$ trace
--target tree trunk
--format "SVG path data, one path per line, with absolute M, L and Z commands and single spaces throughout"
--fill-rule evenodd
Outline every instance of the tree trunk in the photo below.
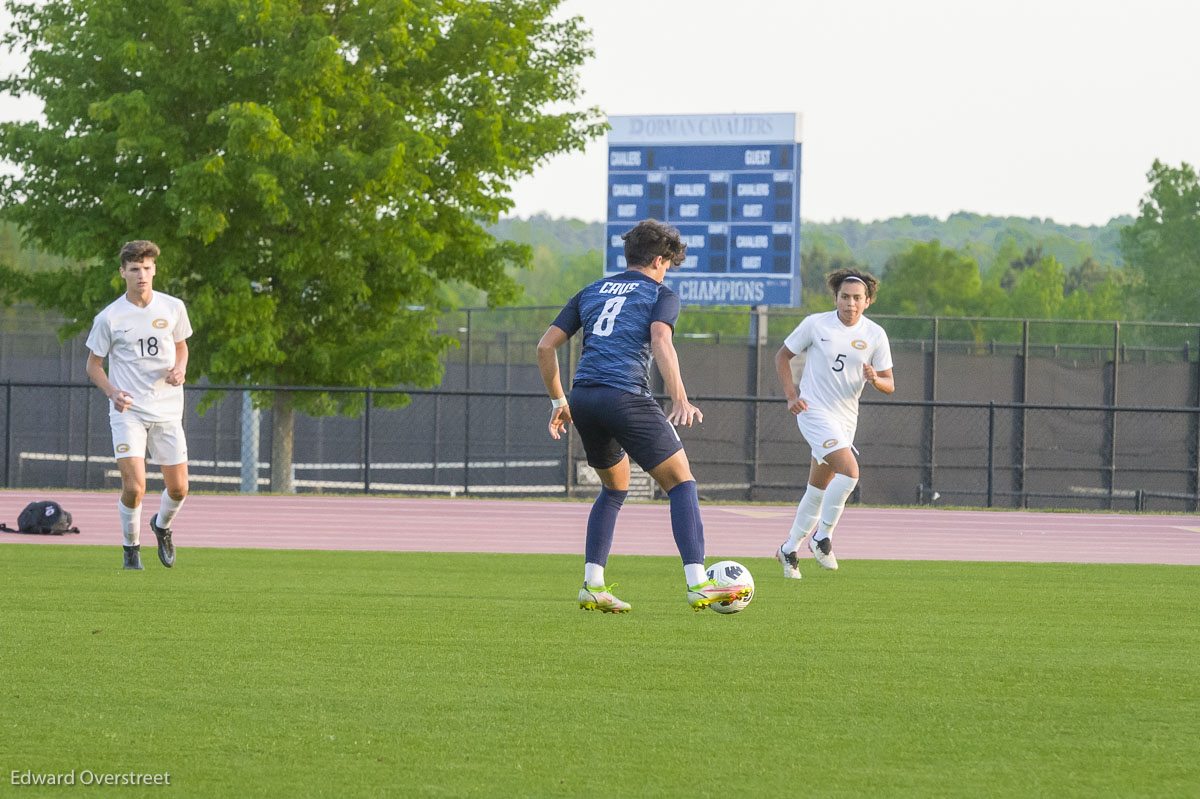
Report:
M 291 392 L 277 391 L 275 396 L 272 414 L 272 433 L 270 487 L 271 493 L 294 493 L 292 475 L 293 453 L 294 411 L 290 404 Z

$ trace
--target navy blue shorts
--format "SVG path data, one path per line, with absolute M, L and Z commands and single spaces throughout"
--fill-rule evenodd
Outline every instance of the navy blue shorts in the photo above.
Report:
M 573 423 L 583 442 L 588 464 L 594 468 L 607 469 L 617 464 L 626 452 L 645 472 L 663 463 L 683 447 L 676 431 L 654 399 L 607 386 L 576 386 L 571 391 L 569 401 Z

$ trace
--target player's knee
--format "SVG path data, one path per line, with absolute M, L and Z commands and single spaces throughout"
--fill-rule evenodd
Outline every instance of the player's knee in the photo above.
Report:
M 168 487 L 167 491 L 168 495 L 173 501 L 178 502 L 183 501 L 188 493 L 188 485 L 185 484 L 181 486 Z

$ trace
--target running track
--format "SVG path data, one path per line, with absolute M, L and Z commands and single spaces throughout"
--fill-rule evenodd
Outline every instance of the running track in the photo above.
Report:
M 192 495 L 173 526 L 177 546 L 288 549 L 582 554 L 589 502 L 320 496 Z M 837 553 L 840 558 L 858 559 L 1200 564 L 1200 515 L 1155 515 L 963 511 L 849 507 L 837 529 Z M 81 535 L 37 536 L 0 533 L 0 543 L 118 545 L 121 541 L 116 510 L 118 491 L 0 490 L 0 520 L 11 526 L 29 501 L 54 499 L 69 511 Z M 709 557 L 770 557 L 786 537 L 795 508 L 787 506 L 704 505 L 702 511 Z M 628 503 L 618 518 L 613 554 L 676 555 L 665 504 Z M 147 495 L 142 514 L 143 542 L 154 542 L 147 523 L 160 502 L 158 493 Z

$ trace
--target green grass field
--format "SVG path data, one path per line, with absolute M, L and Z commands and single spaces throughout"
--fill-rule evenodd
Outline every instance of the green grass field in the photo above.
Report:
M 774 560 L 744 560 L 758 579 L 757 597 L 745 613 L 724 617 L 687 608 L 678 558 L 614 556 L 607 570 L 634 611 L 624 617 L 581 612 L 574 603 L 582 569 L 579 557 L 181 549 L 177 569 L 164 570 L 147 547 L 145 573 L 121 571 L 119 547 L 0 545 L 0 638 L 4 647 L 0 691 L 0 776 L 8 789 L 14 772 L 170 773 L 172 790 L 185 796 L 565 796 L 569 797 L 962 796 L 1195 796 L 1200 794 L 1200 570 L 1195 567 L 844 561 L 838 574 L 822 573 L 810 561 L 801 582 L 784 581 Z M 65 789 L 21 788 L 20 795 L 61 795 Z M 163 791 L 154 787 L 120 789 L 124 796 Z

